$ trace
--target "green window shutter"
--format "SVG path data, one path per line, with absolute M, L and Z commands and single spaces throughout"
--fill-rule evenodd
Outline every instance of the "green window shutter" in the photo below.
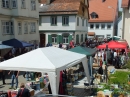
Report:
M 59 42 L 62 43 L 63 42 L 63 38 L 62 35 L 59 35 Z
M 72 35 L 69 35 L 69 43 L 72 39 Z
M 52 36 L 50 35 L 48 35 L 48 42 L 51 43 L 52 43 Z
M 83 34 L 81 34 L 81 42 L 83 42 Z
M 59 35 L 57 35 L 57 45 L 59 42 Z
M 76 35 L 76 43 L 79 43 L 79 35 Z

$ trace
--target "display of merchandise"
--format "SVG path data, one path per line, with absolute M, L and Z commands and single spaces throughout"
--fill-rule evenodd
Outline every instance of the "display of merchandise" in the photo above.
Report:
M 74 94 L 73 89 L 73 84 L 72 83 L 68 83 L 66 84 L 67 88 L 68 95 L 72 95 L 71 96 Z

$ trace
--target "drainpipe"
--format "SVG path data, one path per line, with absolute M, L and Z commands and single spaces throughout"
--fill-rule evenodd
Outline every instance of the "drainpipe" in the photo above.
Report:
M 125 22 L 125 8 L 123 8 L 122 15 L 122 36 L 121 34 L 122 38 L 123 39 L 124 39 L 124 35 L 125 31 L 124 32 Z

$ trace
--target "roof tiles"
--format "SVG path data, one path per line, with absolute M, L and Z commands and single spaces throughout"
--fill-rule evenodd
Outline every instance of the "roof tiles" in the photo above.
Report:
M 93 20 L 90 15 L 90 18 L 89 22 L 112 22 L 115 18 L 113 17 L 116 17 L 117 13 L 116 15 L 116 11 L 118 7 L 118 0 L 105 0 L 103 3 L 102 0 L 89 0 L 89 14 L 93 13 L 91 12 L 96 12 L 94 13 L 98 14 L 98 18 L 94 19 Z M 114 7 L 112 8 L 108 8 L 108 6 Z
M 121 7 L 124 8 L 128 8 L 129 4 L 129 0 L 122 0 L 122 2 Z
M 74 14 L 76 10 L 78 12 L 80 4 L 80 0 L 52 0 L 52 2 L 48 5 L 40 6 L 40 13 L 44 13 L 53 14 L 54 12 L 54 14 L 58 13 L 59 15 L 59 13 L 63 14 L 67 14 L 68 11 L 69 15 L 71 11 L 73 13 L 74 11 Z M 41 4 L 46 4 L 46 0 L 41 0 Z

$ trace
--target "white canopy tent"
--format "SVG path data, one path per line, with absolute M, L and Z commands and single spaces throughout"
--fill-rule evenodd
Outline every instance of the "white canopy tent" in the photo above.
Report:
M 61 49 L 53 47 L 48 47 L 44 48 L 39 48 L 30 52 L 27 53 L 11 59 L 0 63 L 0 69 L 7 70 L 13 70 L 26 71 L 41 72 L 48 73 L 51 87 L 52 93 L 53 94 L 55 95 L 58 94 L 59 86 L 59 75 L 61 70 L 65 70 L 65 69 L 77 64 L 77 63 L 82 62 L 84 67 L 85 72 L 87 76 L 88 81 L 90 84 L 90 79 L 89 72 L 87 64 L 87 59 L 85 55 L 76 53 Z

